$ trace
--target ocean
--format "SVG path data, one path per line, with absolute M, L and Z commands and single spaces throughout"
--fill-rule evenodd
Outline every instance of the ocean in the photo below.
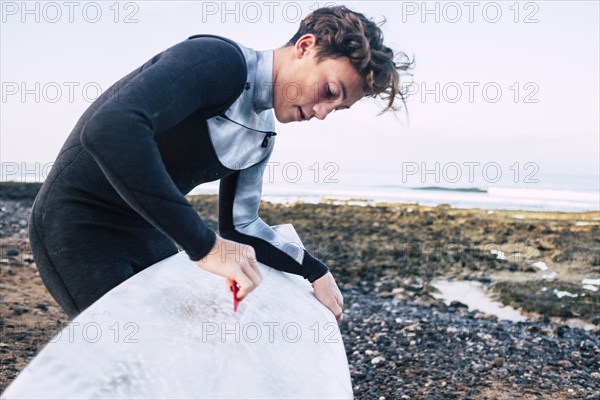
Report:
M 416 179 L 411 180 L 389 171 L 383 172 L 355 171 L 321 168 L 320 172 L 311 166 L 310 168 L 287 168 L 285 174 L 274 174 L 275 169 L 269 169 L 263 176 L 263 200 L 278 203 L 288 203 L 299 201 L 314 203 L 335 199 L 365 205 L 380 202 L 393 202 L 432 206 L 447 204 L 455 208 L 468 208 L 543 211 L 559 211 L 572 212 L 593 211 L 600 212 L 600 175 L 536 175 L 532 180 L 521 176 L 517 183 L 514 176 L 508 174 L 494 181 L 481 176 L 475 178 L 468 182 L 444 182 L 435 176 L 411 177 Z M 51 163 L 2 163 L 2 181 L 18 181 L 22 182 L 43 181 L 51 167 Z M 190 194 L 218 194 L 218 181 L 197 186 Z
M 290 203 L 296 201 L 302 201 L 308 203 L 318 203 L 324 200 L 338 199 L 346 203 L 350 201 L 354 204 L 373 204 L 378 202 L 405 203 L 432 206 L 447 204 L 455 208 L 477 208 L 489 210 L 561 211 L 566 212 L 600 211 L 600 176 L 579 176 L 559 175 L 539 177 L 537 182 L 520 183 L 516 184 L 508 180 L 502 180 L 496 183 L 484 182 L 445 184 L 434 182 L 398 182 L 397 177 L 376 174 L 369 176 L 363 173 L 341 175 L 337 182 L 308 182 L 302 179 L 296 182 L 281 179 L 270 182 L 266 177 L 263 181 L 263 200 L 278 203 Z M 191 194 L 218 193 L 218 183 L 210 183 L 196 188 Z

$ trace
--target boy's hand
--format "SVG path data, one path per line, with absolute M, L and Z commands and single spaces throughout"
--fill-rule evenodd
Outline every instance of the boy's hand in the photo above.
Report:
M 210 253 L 201 260 L 195 261 L 196 265 L 209 272 L 226 278 L 226 282 L 229 288 L 230 282 L 234 280 L 239 284 L 240 288 L 237 297 L 240 301 L 244 298 L 262 282 L 262 275 L 257 263 L 254 249 L 251 246 L 224 239 L 217 235 L 217 239 L 213 248 Z
M 330 309 L 335 316 L 339 323 L 343 318 L 342 310 L 343 308 L 343 297 L 330 271 L 313 282 L 312 285 L 316 298 L 324 305 Z

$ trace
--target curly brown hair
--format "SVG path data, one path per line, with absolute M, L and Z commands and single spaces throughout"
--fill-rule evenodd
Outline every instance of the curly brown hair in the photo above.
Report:
M 297 32 L 284 47 L 293 46 L 299 38 L 306 34 L 315 34 L 317 47 L 316 58 L 318 63 L 327 58 L 338 58 L 347 57 L 352 65 L 362 78 L 365 97 L 379 97 L 388 103 L 379 115 L 388 110 L 399 111 L 399 107 L 394 107 L 394 102 L 398 96 L 406 108 L 406 94 L 400 89 L 400 71 L 406 71 L 412 68 L 413 61 L 408 62 L 408 58 L 404 52 L 398 52 L 395 56 L 393 51 L 383 44 L 383 34 L 379 26 L 360 13 L 353 11 L 342 5 L 338 6 L 319 8 L 303 19 Z M 383 21 L 380 25 L 386 23 L 385 16 Z M 395 58 L 402 59 L 396 63 Z

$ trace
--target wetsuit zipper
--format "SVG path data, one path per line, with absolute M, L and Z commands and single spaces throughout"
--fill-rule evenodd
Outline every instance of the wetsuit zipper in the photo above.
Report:
M 262 142 L 261 147 L 266 148 L 268 144 L 269 139 L 273 136 L 277 135 L 277 133 L 272 131 L 265 131 L 259 130 L 252 128 L 246 126 L 231 119 L 224 114 L 226 113 L 221 113 L 220 116 L 230 121 L 231 122 L 243 127 L 249 130 L 265 134 L 265 136 Z

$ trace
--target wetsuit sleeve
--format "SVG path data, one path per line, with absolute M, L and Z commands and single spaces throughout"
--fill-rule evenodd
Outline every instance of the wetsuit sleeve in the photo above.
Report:
M 241 93 L 247 77 L 247 66 L 243 55 L 237 47 L 225 40 L 211 37 L 184 41 L 166 50 L 156 62 L 144 69 L 115 92 L 88 120 L 81 133 L 81 142 L 97 163 L 110 183 L 124 200 L 138 213 L 182 248 L 192 260 L 198 260 L 205 256 L 214 246 L 216 235 L 202 220 L 171 179 L 161 159 L 155 135 L 174 126 L 196 111 L 230 106 Z
M 221 179 L 219 194 L 219 230 L 222 237 L 241 243 L 253 246 L 258 261 L 278 270 L 302 276 L 312 282 L 324 275 L 329 271 L 326 265 L 314 257 L 297 243 L 289 242 L 279 235 L 259 217 L 258 213 L 262 192 L 262 178 L 267 159 L 252 167 L 240 171 Z

